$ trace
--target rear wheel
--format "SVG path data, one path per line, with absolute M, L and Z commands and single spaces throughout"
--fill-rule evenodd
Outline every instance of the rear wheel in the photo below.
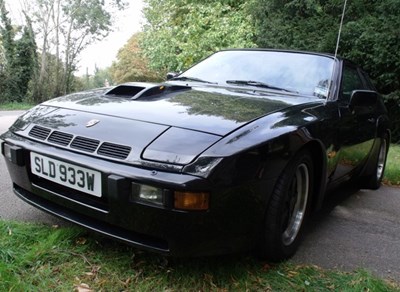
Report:
M 311 156 L 308 151 L 304 150 L 296 155 L 285 169 L 278 180 L 273 192 L 271 199 L 266 211 L 265 224 L 265 232 L 262 244 L 260 248 L 261 255 L 266 258 L 273 261 L 280 261 L 290 257 L 296 252 L 301 238 L 302 231 L 307 214 L 310 200 L 312 195 L 313 183 L 312 185 L 314 169 Z
M 387 134 L 385 134 L 380 138 L 380 142 L 379 151 L 374 171 L 372 174 L 362 179 L 363 182 L 362 185 L 363 186 L 370 189 L 378 189 L 381 185 L 382 180 L 384 175 L 389 145 L 389 139 Z

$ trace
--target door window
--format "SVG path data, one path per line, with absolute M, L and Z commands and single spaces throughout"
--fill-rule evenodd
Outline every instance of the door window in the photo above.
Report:
M 362 80 L 356 67 L 345 65 L 344 67 L 343 74 L 342 78 L 341 95 L 342 100 L 344 100 L 348 102 L 350 99 L 351 94 L 353 90 L 362 89 L 367 89 L 364 84 Z

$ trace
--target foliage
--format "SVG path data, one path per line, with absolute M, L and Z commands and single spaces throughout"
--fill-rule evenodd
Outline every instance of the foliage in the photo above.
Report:
M 111 72 L 110 73 L 110 68 L 100 69 L 96 66 L 95 68 L 94 75 L 89 75 L 87 72 L 87 74 L 76 79 L 75 84 L 75 89 L 76 91 L 80 91 L 110 86 L 114 84 L 114 83 Z
M 389 116 L 391 123 L 391 134 L 392 142 L 395 143 L 400 144 L 400 90 L 393 92 L 392 93 L 385 96 L 384 95 L 384 99 L 387 109 L 388 107 Z
M 0 68 L 0 101 L 15 101 L 19 102 L 23 100 L 27 93 L 28 89 L 28 85 L 32 77 L 32 75 L 35 65 L 36 45 L 33 32 L 29 25 L 22 28 L 22 34 L 19 39 L 15 38 L 20 29 L 13 26 L 6 10 L 4 0 L 0 0 L 0 14 L 1 18 L 0 27 L 0 32 L 2 39 L 2 45 L 3 57 L 2 68 Z M 28 24 L 30 20 L 26 16 Z
M 357 0 L 348 2 L 339 49 L 339 54 L 350 59 L 363 66 L 371 75 L 377 83 L 378 89 L 383 93 L 390 93 L 400 88 L 400 0 L 394 0 L 376 1 Z M 254 0 L 250 10 L 253 17 L 256 30 L 256 43 L 262 47 L 267 47 L 291 49 L 298 49 L 334 53 L 341 14 L 344 2 L 337 0 L 330 1 L 320 0 L 309 0 L 305 1 L 293 0 Z
M 386 94 L 386 102 L 392 121 L 393 141 L 400 144 L 400 130 L 399 125 L 400 105 L 399 95 L 400 89 L 400 0 L 369 1 L 365 0 L 348 1 L 340 42 L 338 53 L 343 56 L 361 65 L 371 76 L 380 92 Z M 253 0 L 249 11 L 253 17 L 257 45 L 265 47 L 307 50 L 334 53 L 344 1 L 309 0 L 305 1 L 295 0 Z
M 104 87 L 107 87 L 113 84 L 114 83 L 112 77 L 111 73 L 109 68 L 104 69 L 100 69 L 96 66 L 94 74 L 92 78 L 91 79 L 91 84 L 90 88 L 86 88 L 88 89 Z
M 113 62 L 111 69 L 112 76 L 116 83 L 121 83 L 133 81 L 141 82 L 148 81 L 155 81 L 163 79 L 164 76 L 149 68 L 149 61 L 144 55 L 140 47 L 139 42 L 142 35 L 141 32 L 133 35 L 123 47 L 119 51 L 117 57 L 117 61 Z
M 217 50 L 235 47 L 253 47 L 253 33 L 250 17 L 246 12 L 246 1 L 242 0 L 238 1 L 221 0 L 217 1 L 179 0 L 144 0 L 147 5 L 143 10 L 148 23 L 144 27 L 144 36 L 141 42 L 141 46 L 152 67 L 162 71 L 180 71 L 188 67 Z
M 288 263 L 273 265 L 259 261 L 245 255 L 238 255 L 209 258 L 183 259 L 168 259 L 158 255 L 140 252 L 130 247 L 89 234 L 79 228 L 64 228 L 5 221 L 0 221 L 0 291 L 7 291 L 185 291 L 399 291 L 399 287 L 394 283 L 385 282 L 362 270 L 351 273 L 323 270 L 317 267 L 299 266 Z
M 6 103 L 0 103 L 0 110 L 4 110 L 8 111 L 13 110 L 26 110 L 30 109 L 35 106 L 35 104 L 24 102 L 8 102 Z
M 400 166 L 399 168 L 400 162 L 400 145 L 391 144 L 390 147 L 388 155 L 387 162 L 385 170 L 384 183 L 390 185 L 394 186 L 392 185 L 400 186 Z
M 89 44 L 102 39 L 112 30 L 112 13 L 117 10 L 124 9 L 127 5 L 121 0 L 69 0 L 65 1 L 57 0 L 36 0 L 24 3 L 23 13 L 26 19 L 26 24 L 20 27 L 13 26 L 5 6 L 5 0 L 0 0 L 0 29 L 1 39 L 0 62 L 0 102 L 13 101 L 21 101 L 29 95 L 31 100 L 36 103 L 73 91 L 78 85 L 74 73 L 76 69 L 80 54 Z M 40 53 L 38 56 L 34 30 L 37 32 L 37 37 L 41 42 Z
M 35 0 L 28 9 L 32 10 L 24 13 L 31 13 L 35 22 L 35 27 L 42 42 L 39 66 L 35 76 L 32 88 L 32 97 L 35 102 L 39 102 L 50 98 L 71 92 L 76 88 L 80 88 L 80 84 L 74 84 L 77 80 L 74 76 L 74 72 L 76 71 L 80 53 L 90 44 L 100 40 L 107 36 L 112 29 L 112 13 L 117 10 L 124 9 L 127 5 L 121 0 L 111 0 L 107 1 L 99 0 L 70 0 L 66 1 L 56 0 Z

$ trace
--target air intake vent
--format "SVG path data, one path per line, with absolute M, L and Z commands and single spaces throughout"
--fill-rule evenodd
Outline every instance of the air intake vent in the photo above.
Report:
M 119 159 L 126 159 L 131 151 L 131 147 L 127 146 L 109 143 L 106 142 L 102 144 L 97 152 L 100 155 L 106 156 Z
M 28 135 L 37 139 L 44 140 L 47 138 L 51 131 L 52 130 L 42 127 L 38 126 L 34 126 L 30 131 Z
M 145 87 L 136 86 L 128 85 L 120 85 L 112 89 L 106 93 L 107 96 L 111 96 L 124 97 L 131 98 L 137 94 L 145 89 Z
M 48 139 L 49 142 L 60 145 L 65 146 L 66 146 L 69 144 L 73 137 L 73 135 L 57 131 L 54 131 L 50 136 Z
M 77 136 L 72 142 L 70 146 L 72 148 L 77 149 L 79 150 L 93 153 L 97 148 L 100 143 L 100 141 L 83 137 Z

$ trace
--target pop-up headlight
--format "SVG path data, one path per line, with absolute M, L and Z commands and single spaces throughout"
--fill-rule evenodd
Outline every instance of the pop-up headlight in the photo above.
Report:
M 20 130 L 25 130 L 29 125 L 31 123 L 36 119 L 40 117 L 42 117 L 56 110 L 57 108 L 49 106 L 38 105 L 28 111 L 18 118 L 14 123 L 11 128 L 14 128 Z
M 185 165 L 190 163 L 201 153 L 220 139 L 221 137 L 216 135 L 178 128 L 170 128 L 148 146 L 144 151 L 141 157 L 146 160 L 150 160 L 159 162 L 163 162 L 178 165 Z

